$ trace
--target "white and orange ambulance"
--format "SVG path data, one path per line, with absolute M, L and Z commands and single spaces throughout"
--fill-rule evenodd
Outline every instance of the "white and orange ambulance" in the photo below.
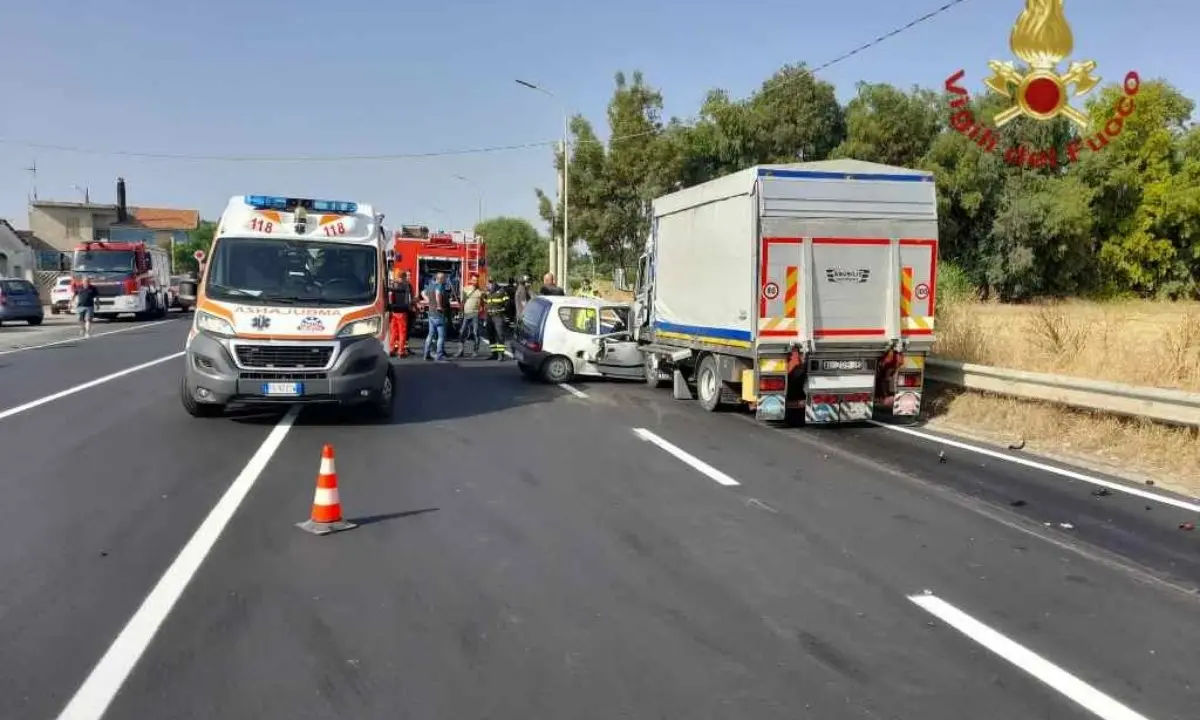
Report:
M 221 217 L 198 290 L 193 326 L 187 340 L 181 404 L 192 416 L 214 416 L 233 405 L 328 403 L 358 406 L 382 419 L 391 417 L 396 380 L 387 353 L 385 230 L 380 216 L 368 205 L 353 202 L 256 195 L 232 197 Z

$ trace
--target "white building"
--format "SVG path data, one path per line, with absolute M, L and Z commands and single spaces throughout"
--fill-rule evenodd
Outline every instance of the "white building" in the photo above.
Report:
M 21 278 L 34 281 L 34 271 L 36 267 L 36 259 L 34 251 L 22 238 L 7 220 L 0 218 L 0 277 L 15 278 Z

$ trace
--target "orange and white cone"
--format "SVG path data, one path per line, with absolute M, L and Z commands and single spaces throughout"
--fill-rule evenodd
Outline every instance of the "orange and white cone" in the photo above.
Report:
M 298 523 L 298 527 L 315 534 L 322 535 L 353 528 L 355 524 L 345 520 L 342 515 L 334 456 L 333 445 L 326 444 L 323 448 L 310 519 L 304 522 Z

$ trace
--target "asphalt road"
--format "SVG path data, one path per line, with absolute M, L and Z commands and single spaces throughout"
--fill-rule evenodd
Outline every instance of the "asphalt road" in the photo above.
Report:
M 1200 706 L 1198 604 L 1200 537 L 1176 526 L 1199 515 L 1185 502 L 1124 494 L 1094 495 L 1098 485 L 883 427 L 775 431 L 736 413 L 713 414 L 637 384 L 592 383 L 560 388 L 524 381 L 510 362 L 399 363 L 399 413 L 390 425 L 362 424 L 330 410 L 196 421 L 179 407 L 178 386 L 186 322 L 175 319 L 114 334 L 0 355 L 0 478 L 5 510 L 0 536 L 0 718 L 129 718 L 867 718 L 939 720 L 1038 718 L 1194 719 Z M 322 446 L 335 446 L 343 506 L 359 528 L 318 538 L 294 527 L 308 516 Z

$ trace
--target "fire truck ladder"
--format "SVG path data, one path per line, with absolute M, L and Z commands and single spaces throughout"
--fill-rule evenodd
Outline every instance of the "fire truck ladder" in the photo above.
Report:
M 486 265 L 481 256 L 481 247 L 477 236 L 472 235 L 471 237 L 464 237 L 465 248 L 464 249 L 464 279 L 471 277 L 480 277 L 480 273 L 481 269 L 486 270 Z

